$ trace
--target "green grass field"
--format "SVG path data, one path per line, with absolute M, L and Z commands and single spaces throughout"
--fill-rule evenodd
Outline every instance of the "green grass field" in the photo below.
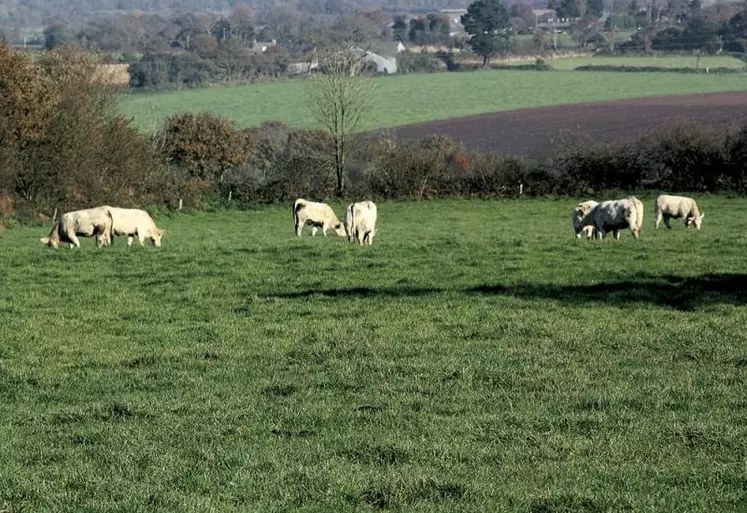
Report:
M 668 73 L 546 72 L 495 70 L 481 72 L 402 75 L 378 78 L 373 103 L 376 107 L 362 129 L 389 127 L 405 124 L 520 108 L 661 95 L 747 90 L 747 77 L 740 75 L 689 75 Z M 180 112 L 208 112 L 235 120 L 242 127 L 255 126 L 266 120 L 280 120 L 298 128 L 314 126 L 303 80 L 291 80 L 281 82 L 156 93 L 140 93 L 123 95 L 120 111 L 134 118 L 136 125 L 146 131 L 153 131 L 165 117 Z
M 656 56 L 648 57 L 644 56 L 628 57 L 580 57 L 556 59 L 547 61 L 553 68 L 559 70 L 571 70 L 583 65 L 640 66 L 655 66 L 665 68 L 695 68 L 699 65 L 700 69 L 722 67 L 736 69 L 744 69 L 745 65 L 743 61 L 727 55 L 720 56 L 716 55 L 701 56 L 699 62 L 695 55 L 690 56 Z
M 162 249 L 127 247 L 120 237 L 113 248 L 96 249 L 89 238 L 79 250 L 47 250 L 38 240 L 47 229 L 22 227 L 1 233 L 0 288 L 0 512 L 237 511 L 590 512 L 622 511 L 683 512 L 744 511 L 747 506 L 747 397 L 744 384 L 747 377 L 747 200 L 711 196 L 698 199 L 706 215 L 703 232 L 676 226 L 654 232 L 649 196 L 642 239 L 635 242 L 627 231 L 620 240 L 589 241 L 572 238 L 569 217 L 574 200 L 380 202 L 379 233 L 373 247 L 362 248 L 335 237 L 294 237 L 289 205 L 156 218 L 167 231 Z

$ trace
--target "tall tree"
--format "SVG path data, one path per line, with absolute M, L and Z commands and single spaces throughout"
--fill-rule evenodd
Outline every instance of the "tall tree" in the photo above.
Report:
M 360 74 L 364 64 L 360 55 L 346 45 L 339 49 L 328 51 L 319 60 L 322 73 L 310 79 L 308 83 L 311 109 L 315 119 L 330 134 L 333 144 L 333 161 L 337 183 L 337 195 L 343 195 L 345 188 L 345 166 L 350 151 L 352 136 L 370 110 L 374 85 L 370 78 Z
M 470 36 L 469 45 L 475 53 L 483 57 L 483 66 L 487 67 L 491 58 L 507 47 L 512 31 L 507 10 L 498 0 L 478 0 L 468 6 L 467 13 L 461 16 L 461 22 L 465 30 Z

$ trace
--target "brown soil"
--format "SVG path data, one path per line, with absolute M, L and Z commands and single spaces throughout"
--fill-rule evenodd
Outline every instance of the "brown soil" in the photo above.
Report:
M 436 134 L 450 137 L 463 143 L 468 149 L 534 157 L 549 153 L 569 137 L 604 143 L 622 143 L 636 141 L 646 132 L 681 118 L 687 118 L 711 125 L 733 122 L 742 123 L 747 120 L 747 92 L 721 93 L 658 97 L 616 101 L 523 109 L 458 118 L 397 127 L 391 130 L 399 139 L 418 139 Z

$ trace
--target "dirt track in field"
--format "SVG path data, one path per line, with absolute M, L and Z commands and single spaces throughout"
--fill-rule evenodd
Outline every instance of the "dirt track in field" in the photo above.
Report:
M 397 127 L 390 130 L 400 139 L 417 139 L 436 134 L 448 136 L 463 143 L 468 149 L 534 157 L 546 154 L 568 137 L 588 139 L 598 142 L 631 142 L 640 138 L 643 134 L 680 118 L 687 118 L 714 126 L 722 123 L 747 121 L 747 92 L 722 93 L 659 97 L 524 109 L 458 118 Z

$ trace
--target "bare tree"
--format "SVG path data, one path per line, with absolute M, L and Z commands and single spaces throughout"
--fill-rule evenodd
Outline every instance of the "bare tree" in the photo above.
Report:
M 370 77 L 363 75 L 364 66 L 363 53 L 346 45 L 341 48 L 325 52 L 319 58 L 319 73 L 308 79 L 308 88 L 311 110 L 316 121 L 330 134 L 333 145 L 333 159 L 337 182 L 337 193 L 340 197 L 345 190 L 345 164 L 354 140 L 353 134 L 360 126 L 361 122 L 371 111 L 374 84 Z

